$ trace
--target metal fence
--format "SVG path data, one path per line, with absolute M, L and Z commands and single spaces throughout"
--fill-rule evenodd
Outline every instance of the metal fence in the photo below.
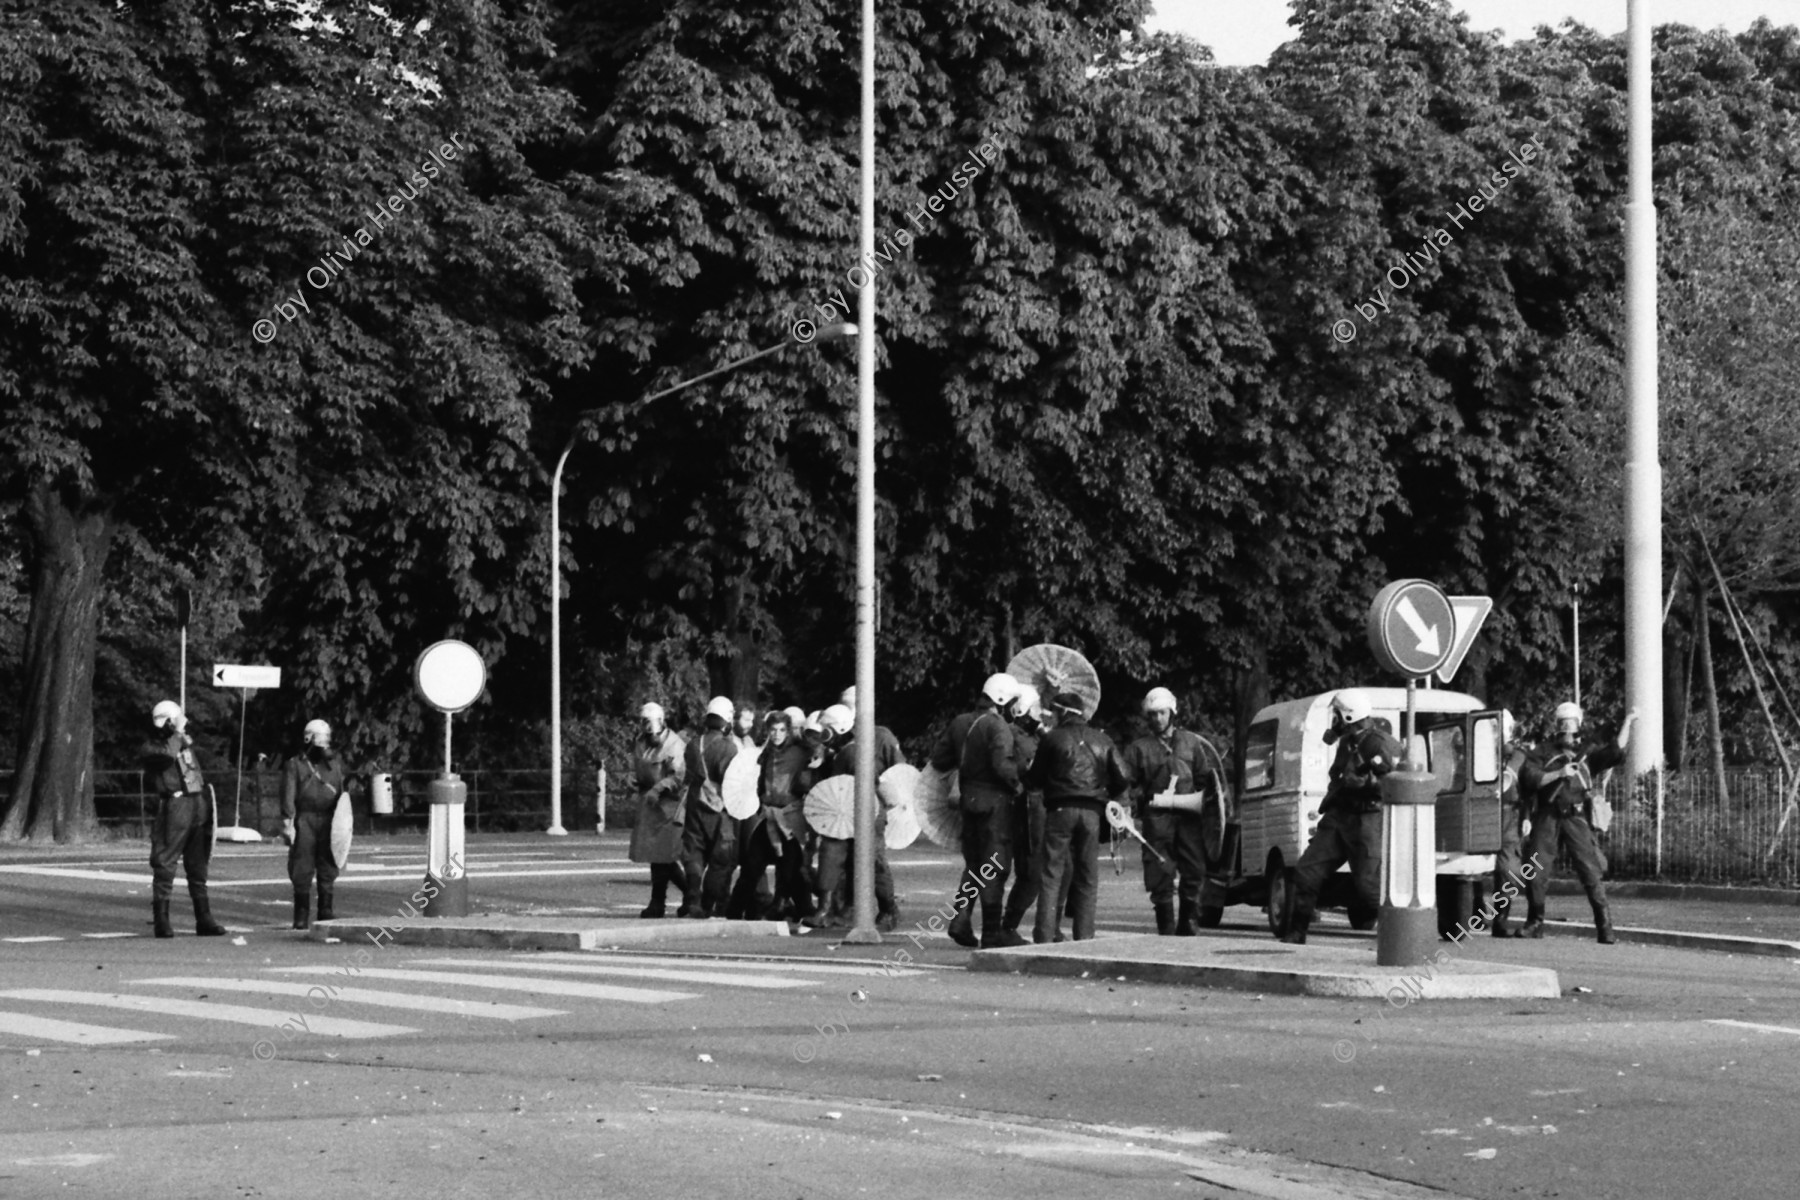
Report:
M 549 825 L 549 770 L 473 770 L 458 772 L 468 789 L 465 811 L 466 829 L 485 832 L 541 831 Z M 279 769 L 243 771 L 208 771 L 207 780 L 216 793 L 220 824 L 238 823 L 271 838 L 281 831 Z M 142 771 L 96 771 L 95 804 L 99 824 L 123 837 L 147 837 L 155 807 L 155 794 L 144 791 Z M 385 832 L 424 827 L 428 813 L 428 786 L 436 770 L 394 772 L 394 814 L 372 815 L 366 793 L 355 798 L 358 831 Z M 564 828 L 592 830 L 596 822 L 597 780 L 564 773 Z M 0 770 L 0 794 L 10 794 L 13 772 Z M 622 815 L 623 798 L 614 794 L 608 816 Z
M 1794 781 L 1778 768 L 1737 768 L 1726 770 L 1724 797 L 1711 771 L 1691 769 L 1662 776 L 1661 822 L 1657 820 L 1656 777 L 1641 778 L 1630 795 L 1621 772 L 1614 772 L 1604 790 L 1616 813 L 1605 843 L 1612 878 L 1686 883 L 1756 885 L 1792 888 L 1800 886 L 1800 817 L 1789 808 Z

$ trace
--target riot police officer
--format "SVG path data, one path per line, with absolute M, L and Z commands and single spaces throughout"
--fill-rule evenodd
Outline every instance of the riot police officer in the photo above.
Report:
M 173 938 L 170 910 L 176 865 L 182 865 L 195 913 L 196 933 L 200 936 L 220 936 L 227 932 L 210 914 L 207 882 L 215 816 L 183 711 L 175 701 L 164 700 L 155 705 L 152 715 L 155 736 L 144 752 L 148 789 L 157 795 L 157 808 L 152 829 L 150 862 L 153 872 L 153 919 L 156 938 Z
M 316 872 L 318 891 L 317 920 L 334 920 L 333 888 L 340 869 L 331 848 L 331 828 L 339 798 L 346 790 L 347 777 L 341 761 L 331 750 L 331 726 L 318 718 L 304 726 L 302 752 L 290 758 L 284 769 L 281 799 L 283 825 L 291 843 L 287 865 L 294 898 L 293 928 L 303 930 L 309 927 L 312 882 Z
M 1144 887 L 1150 895 L 1159 935 L 1193 936 L 1196 932 L 1205 858 L 1200 812 L 1150 807 L 1152 798 L 1170 791 L 1189 795 L 1216 784 L 1212 770 L 1204 764 L 1201 739 L 1193 732 L 1176 727 L 1177 704 L 1172 692 L 1158 686 L 1147 693 L 1142 706 L 1153 732 L 1132 742 L 1122 756 L 1146 843 L 1142 855 Z M 1179 922 L 1175 910 L 1179 897 Z
M 1559 848 L 1566 850 L 1588 897 L 1595 921 L 1598 943 L 1612 945 L 1615 941 L 1603 880 L 1604 865 L 1591 825 L 1590 800 L 1595 774 L 1623 763 L 1637 716 L 1636 708 L 1627 713 L 1612 744 L 1581 744 L 1579 733 L 1583 720 L 1582 708 L 1573 702 L 1563 702 L 1554 711 L 1555 739 L 1527 759 L 1519 771 L 1519 788 L 1532 802 L 1532 829 L 1526 856 L 1537 868 L 1528 883 L 1529 910 L 1521 936 L 1541 939 L 1550 871 Z
M 1292 917 L 1282 941 L 1304 945 L 1319 892 L 1328 877 L 1348 861 L 1355 891 L 1351 904 L 1352 919 L 1372 917 L 1379 912 L 1382 853 L 1382 821 L 1380 779 L 1400 766 L 1402 746 L 1374 720 L 1367 695 L 1357 688 L 1338 691 L 1333 700 L 1334 723 L 1323 739 L 1338 746 L 1318 824 L 1296 868 Z

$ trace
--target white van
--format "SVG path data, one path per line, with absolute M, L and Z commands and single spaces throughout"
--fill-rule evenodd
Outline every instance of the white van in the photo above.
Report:
M 1267 706 L 1258 712 L 1248 732 L 1244 764 L 1232 820 L 1220 849 L 1219 877 L 1204 899 L 1212 907 L 1228 901 L 1261 905 L 1275 934 L 1285 934 L 1291 917 L 1293 870 L 1317 826 L 1336 748 L 1323 740 L 1332 722 L 1331 703 L 1335 691 Z M 1438 780 L 1436 847 L 1440 928 L 1447 930 L 1468 916 L 1477 895 L 1485 891 L 1500 847 L 1503 740 L 1500 711 L 1486 709 L 1473 695 L 1423 687 L 1415 692 L 1415 754 Z M 1373 716 L 1399 738 L 1406 707 L 1406 689 L 1395 687 L 1360 688 L 1369 699 Z M 1319 907 L 1345 906 L 1351 897 L 1347 865 L 1328 881 L 1319 898 Z M 1219 908 L 1202 912 L 1203 924 L 1217 924 Z M 1370 928 L 1373 920 L 1359 916 L 1357 927 Z

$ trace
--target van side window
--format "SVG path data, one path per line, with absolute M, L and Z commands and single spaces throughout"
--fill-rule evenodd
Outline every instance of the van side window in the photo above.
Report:
M 1498 781 L 1500 773 L 1500 753 L 1501 731 L 1499 718 L 1483 717 L 1474 724 L 1473 777 L 1476 784 L 1490 784 Z
M 1464 788 L 1467 778 L 1467 756 L 1462 726 L 1458 724 L 1434 729 L 1428 734 L 1429 754 L 1429 769 L 1436 779 L 1436 788 L 1440 791 L 1459 791 Z
M 1253 724 L 1247 734 L 1244 775 L 1244 790 L 1249 791 L 1267 788 L 1273 785 L 1275 760 L 1279 721 L 1272 719 Z

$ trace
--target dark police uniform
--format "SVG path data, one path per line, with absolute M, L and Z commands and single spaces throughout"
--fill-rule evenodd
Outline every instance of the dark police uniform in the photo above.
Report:
M 705 731 L 691 740 L 686 747 L 685 773 L 688 791 L 682 846 L 684 902 L 681 915 L 708 918 L 717 910 L 723 915 L 729 896 L 731 877 L 737 861 L 737 821 L 723 810 L 722 780 L 726 769 L 739 750 L 736 740 L 719 717 L 708 716 Z
M 1042 790 L 1027 786 L 1022 797 L 1014 806 L 1013 847 L 1014 882 L 1005 904 L 1002 923 L 1004 929 L 1016 932 L 1028 910 L 1037 902 L 1040 894 L 1045 813 Z M 1041 741 L 1041 728 L 1017 722 L 1014 726 L 1014 757 L 1022 781 L 1027 779 Z
M 1284 940 L 1303 943 L 1313 916 L 1319 892 L 1328 877 L 1347 861 L 1350 865 L 1354 889 L 1351 917 L 1375 917 L 1381 902 L 1382 818 L 1380 779 L 1397 768 L 1403 751 L 1399 742 L 1368 717 L 1327 731 L 1326 740 L 1340 743 L 1330 773 L 1331 782 L 1321 806 L 1321 818 L 1296 868 L 1292 922 Z
M 1519 791 L 1531 801 L 1532 830 L 1525 856 L 1537 868 L 1528 882 L 1529 912 L 1523 936 L 1540 937 L 1551 869 L 1559 848 L 1566 851 L 1590 902 L 1600 942 L 1613 941 L 1609 909 L 1603 881 L 1605 866 L 1587 812 L 1594 774 L 1618 766 L 1624 761 L 1625 751 L 1615 742 L 1578 748 L 1573 738 L 1560 738 L 1528 756 L 1519 773 Z M 1566 769 L 1572 773 L 1548 782 L 1544 776 Z
M 153 871 L 153 914 L 156 937 L 174 937 L 169 913 L 177 864 L 183 868 L 195 913 L 196 933 L 202 936 L 217 936 L 227 932 L 211 916 L 208 891 L 208 871 L 212 844 L 214 815 L 191 739 L 185 732 L 171 732 L 145 747 L 146 788 L 158 796 L 151 840 L 150 864 Z
M 819 850 L 818 888 L 829 900 L 830 906 L 844 921 L 853 910 L 855 839 L 821 838 Z M 877 904 L 877 928 L 888 932 L 897 924 L 898 910 L 885 841 L 887 811 L 878 801 L 876 806 L 874 833 L 874 891 Z M 896 736 L 887 727 L 876 725 L 875 771 L 877 778 L 890 767 L 904 761 L 904 754 Z M 819 774 L 820 779 L 854 774 L 856 749 L 853 737 L 847 735 L 829 755 Z
M 1496 938 L 1518 937 L 1517 931 L 1509 929 L 1508 920 L 1514 900 L 1529 884 L 1521 874 L 1524 812 L 1518 779 L 1527 757 L 1525 746 L 1508 746 L 1508 755 L 1503 771 L 1503 787 L 1501 799 L 1501 847 L 1496 856 L 1492 893 L 1482 898 L 1478 908 Z M 1506 900 L 1506 904 L 1497 904 L 1496 897 Z
M 770 865 L 775 868 L 774 911 L 797 921 L 814 912 L 811 888 L 805 871 L 808 845 L 806 824 L 799 799 L 792 794 L 793 780 L 809 763 L 811 752 L 796 733 L 781 745 L 766 741 L 760 758 L 757 788 L 761 808 L 741 829 L 740 872 L 727 914 L 755 918 L 762 906 L 756 893 Z
M 1171 726 L 1167 734 L 1151 733 L 1130 743 L 1122 757 L 1133 795 L 1135 814 L 1147 844 L 1142 851 L 1144 885 L 1151 898 L 1159 934 L 1193 935 L 1198 918 L 1199 900 L 1205 874 L 1205 855 L 1201 813 L 1153 808 L 1148 803 L 1154 796 L 1169 791 L 1172 778 L 1175 792 L 1188 795 L 1216 783 L 1213 770 L 1204 766 L 1200 738 L 1192 732 Z M 1174 903 L 1179 897 L 1180 925 L 1175 924 Z M 1165 857 L 1159 861 L 1150 846 Z
M 347 778 L 339 758 L 329 752 L 310 747 L 289 759 L 283 771 L 281 806 L 283 822 L 292 822 L 293 834 L 287 864 L 294 897 L 294 928 L 306 928 L 310 909 L 313 877 L 318 876 L 318 920 L 333 920 L 333 886 L 340 871 L 330 845 L 331 827 L 339 796 L 345 790 Z
M 1093 938 L 1098 879 L 1098 845 L 1107 799 L 1124 793 L 1127 783 L 1116 748 L 1104 733 L 1090 726 L 1080 714 L 1061 712 L 1056 726 L 1043 737 L 1026 779 L 1027 786 L 1042 789 L 1045 799 L 1044 859 L 1034 935 L 1037 944 L 1060 940 L 1061 905 L 1045 901 L 1060 894 L 1065 873 L 1074 873 L 1070 893 L 1075 941 Z
M 1015 804 L 1021 791 L 1013 725 L 995 708 L 984 708 L 976 713 L 965 734 L 958 775 L 962 819 L 961 848 L 966 869 L 958 887 L 957 895 L 975 894 L 982 913 L 981 945 L 990 947 L 1013 939 L 1002 939 L 1002 922 L 1006 881 L 1011 870 Z M 948 929 L 954 941 L 973 947 L 973 904 L 961 903 Z M 984 864 L 990 868 L 987 876 L 980 873 Z

